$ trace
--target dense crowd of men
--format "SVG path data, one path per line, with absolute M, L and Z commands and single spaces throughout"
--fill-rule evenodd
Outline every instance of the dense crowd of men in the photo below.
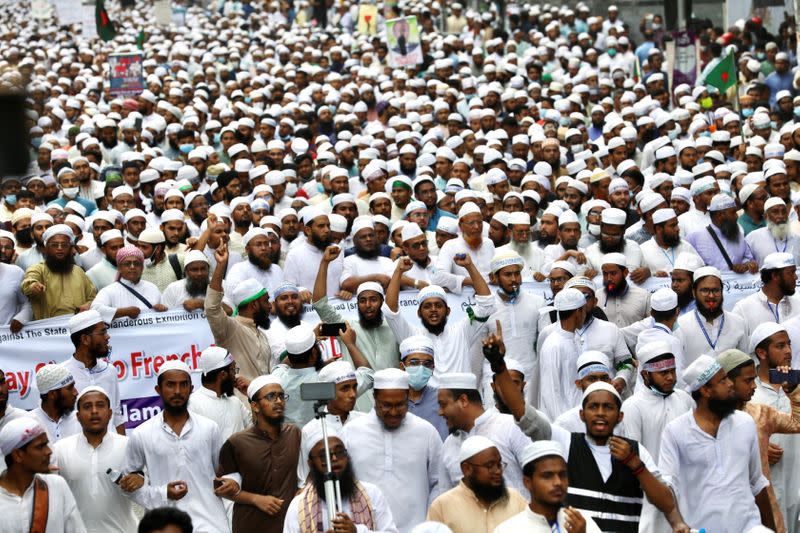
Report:
M 66 316 L 73 354 L 44 354 L 35 374 L 38 407 L 23 411 L 0 373 L 0 532 L 335 532 L 467 533 L 568 532 L 800 532 L 800 388 L 800 298 L 795 294 L 800 253 L 800 98 L 793 17 L 772 33 L 758 16 L 724 28 L 698 23 L 699 69 L 695 84 L 677 83 L 663 53 L 670 38 L 660 15 L 648 15 L 631 28 L 615 5 L 594 14 L 586 4 L 509 4 L 505 11 L 412 1 L 381 4 L 375 35 L 358 33 L 358 3 L 242 0 L 187 8 L 185 25 L 158 26 L 151 1 L 107 6 L 120 32 L 113 40 L 84 39 L 78 29 L 31 17 L 27 2 L 0 5 L 0 91 L 24 92 L 31 165 L 24 174 L 0 176 L 0 324 L 16 334 L 37 321 Z M 110 347 L 112 323 L 175 310 L 202 314 L 215 343 L 202 351 L 197 369 L 173 358 L 156 369 L 160 412 L 129 430 Z M 414 15 L 421 33 L 422 63 L 396 69 L 386 41 L 386 20 Z M 145 90 L 123 98 L 110 95 L 108 54 L 135 51 L 142 48 Z M 758 279 L 758 287 L 733 303 L 724 302 L 731 279 Z M 304 385 L 333 382 L 336 394 L 316 408 Z M 737 84 L 720 92 L 715 76 L 732 57 Z M 352 300 L 358 315 L 340 314 L 342 300 Z M 462 297 L 467 313 L 450 305 Z

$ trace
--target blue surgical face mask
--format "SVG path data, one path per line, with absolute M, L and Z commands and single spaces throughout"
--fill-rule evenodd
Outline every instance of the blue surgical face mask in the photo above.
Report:
M 800 106 L 798 106 L 794 108 L 794 114 L 796 117 L 800 117 Z
M 423 365 L 416 366 L 409 366 L 405 368 L 409 376 L 409 387 L 417 391 L 422 390 L 427 384 L 432 375 L 433 370 Z
M 745 108 L 741 111 L 744 118 L 750 118 L 754 113 L 754 109 L 750 108 Z
M 699 134 L 700 137 L 711 137 L 711 136 L 710 132 L 706 131 L 704 131 Z
M 40 137 L 36 137 L 31 139 L 31 144 L 34 148 L 38 150 L 38 149 L 42 143 L 42 138 Z
M 777 123 L 774 121 L 770 121 L 770 128 L 773 130 L 777 130 Z
M 219 144 L 221 139 L 221 133 L 217 132 L 213 134 L 213 143 L 215 144 Z
M 182 153 L 187 154 L 193 150 L 194 148 L 194 144 L 190 143 L 186 143 L 188 144 L 180 144 L 179 149 Z
M 616 55 L 617 51 L 617 50 L 613 48 L 609 48 L 606 53 L 610 56 L 608 57 L 613 57 Z
M 17 198 L 16 194 L 10 194 L 5 196 L 5 201 L 7 205 L 14 206 L 17 202 Z

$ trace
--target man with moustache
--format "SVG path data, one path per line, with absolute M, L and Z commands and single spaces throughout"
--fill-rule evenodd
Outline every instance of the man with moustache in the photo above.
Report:
M 77 421 L 74 410 L 77 394 L 74 378 L 68 369 L 60 365 L 48 364 L 41 367 L 36 373 L 36 386 L 40 395 L 40 405 L 29 413 L 47 430 L 49 442 L 54 443 L 60 439 L 80 432 L 80 426 Z
M 596 298 L 609 320 L 620 328 L 626 327 L 642 319 L 649 314 L 650 306 L 650 296 L 649 291 L 628 283 L 628 275 L 629 271 L 626 265 L 628 259 L 622 253 L 608 253 L 601 258 L 600 263 L 603 280 L 603 287 L 597 291 Z
M 800 313 L 800 297 L 795 295 L 797 280 L 797 264 L 792 254 L 783 252 L 773 252 L 765 257 L 761 264 L 760 271 L 762 285 L 761 289 L 738 301 L 732 311 L 740 317 L 745 325 L 745 333 L 748 339 L 759 325 L 766 322 L 782 324 L 788 321 Z
M 428 510 L 427 520 L 445 524 L 455 533 L 480 532 L 490 533 L 501 523 L 525 509 L 526 501 L 517 489 L 505 486 L 504 471 L 510 467 L 520 469 L 518 465 L 507 464 L 495 443 L 486 436 L 474 435 L 465 439 L 457 452 L 457 460 L 460 468 L 458 484 L 435 499 Z M 529 439 L 523 435 L 523 440 L 529 443 Z
M 495 252 L 494 245 L 491 240 L 483 238 L 483 218 L 479 207 L 474 202 L 467 202 L 459 209 L 458 218 L 458 224 L 462 235 L 444 243 L 438 254 L 435 273 L 433 277 L 434 283 L 456 294 L 460 294 L 463 287 L 473 285 L 475 281 L 471 273 L 466 271 L 462 265 L 463 257 L 467 256 L 471 258 L 471 264 L 475 265 L 478 273 L 482 276 L 488 276 L 490 262 Z
M 684 253 L 677 256 L 675 260 L 675 265 L 670 275 L 671 283 L 671 289 L 678 295 L 678 304 L 681 315 L 694 310 L 696 305 L 692 288 L 694 271 L 704 266 L 702 259 L 697 254 L 690 254 Z
M 205 254 L 198 250 L 190 250 L 184 257 L 184 278 L 169 284 L 162 294 L 162 304 L 169 309 L 182 308 L 190 312 L 203 308 L 209 280 L 209 261 Z
M 755 260 L 761 266 L 768 255 L 777 252 L 783 252 L 791 254 L 796 261 L 800 261 L 800 237 L 792 232 L 789 222 L 789 209 L 782 199 L 775 197 L 771 197 L 764 203 L 765 217 L 767 223 L 766 227 L 754 230 L 746 236 L 746 242 L 750 246 Z
M 529 215 L 524 212 L 514 212 L 509 214 L 508 219 L 508 225 L 511 238 L 509 243 L 497 248 L 496 253 L 500 254 L 511 252 L 518 254 L 523 260 L 522 277 L 527 281 L 533 280 L 534 275 L 541 272 L 544 261 L 544 253 L 540 248 L 531 242 L 531 220 Z
M 546 209 L 540 218 L 539 224 L 538 237 L 533 243 L 544 252 L 547 247 L 558 243 L 558 219 L 561 211 L 558 207 L 552 206 Z
M 312 206 L 304 209 L 303 218 L 305 225 L 303 229 L 306 238 L 305 242 L 292 247 L 289 251 L 284 264 L 285 280 L 293 283 L 299 287 L 313 287 L 317 273 L 308 266 L 321 264 L 324 250 L 331 244 L 331 231 L 328 216 L 317 207 Z M 327 273 L 327 296 L 331 297 L 339 293 L 341 275 L 343 267 L 343 258 L 340 256 L 332 261 Z
M 188 513 L 192 518 L 195 533 L 229 532 L 228 519 L 220 496 L 232 496 L 239 491 L 239 484 L 232 479 L 223 479 L 215 476 L 222 442 L 219 426 L 208 418 L 191 412 L 187 407 L 192 387 L 189 367 L 179 359 L 165 361 L 158 370 L 156 391 L 163 405 L 163 410 L 134 429 L 128 440 L 124 473 L 147 471 L 148 475 L 145 485 L 131 495 L 132 499 L 147 509 L 165 506 L 174 506 Z M 215 488 L 215 479 L 220 485 Z
M 652 216 L 654 236 L 640 245 L 644 267 L 647 269 L 647 276 L 666 277 L 675 269 L 676 259 L 682 254 L 690 254 L 699 257 L 693 247 L 681 237 L 678 224 L 676 212 L 671 208 L 656 210 Z
M 274 376 L 267 375 L 258 377 L 249 384 L 247 391 L 254 419 L 254 425 L 230 435 L 220 450 L 218 471 L 219 475 L 239 473 L 242 479 L 241 490 L 231 498 L 235 503 L 233 509 L 233 532 L 261 531 L 278 533 L 284 530 L 283 524 L 290 501 L 296 491 L 295 472 L 300 450 L 301 433 L 298 427 L 283 420 L 286 403 L 286 396 L 279 379 Z
M 402 250 L 404 254 L 412 260 L 412 268 L 404 276 L 405 281 L 404 285 L 408 287 L 412 286 L 416 289 L 421 289 L 431 284 L 435 271 L 435 265 L 436 257 L 430 254 L 429 242 L 427 237 L 424 232 L 420 229 L 418 224 L 411 223 L 404 226 L 401 231 L 402 241 Z M 440 220 L 454 220 L 447 217 L 445 217 Z
M 631 278 L 635 281 L 641 281 L 648 276 L 639 269 L 644 264 L 641 249 L 637 243 L 624 237 L 626 217 L 625 211 L 611 207 L 603 210 L 601 214 L 601 231 L 599 240 L 585 249 L 585 257 L 593 270 L 600 272 L 603 260 L 608 254 L 619 253 L 625 257 L 626 262 L 624 266 L 631 274 Z
M 380 284 L 385 287 L 389 282 L 390 276 L 386 274 L 392 270 L 392 263 L 389 258 L 380 256 L 380 244 L 375 235 L 374 224 L 370 215 L 355 217 L 352 227 L 352 236 L 355 253 L 344 258 L 340 281 L 341 289 L 353 293 L 362 283 L 372 281 Z
M 288 331 L 293 328 L 302 324 L 310 327 L 314 325 L 302 319 L 304 312 L 300 289 L 290 282 L 283 282 L 272 290 L 272 308 L 277 320 L 271 320 L 269 327 L 265 333 L 271 349 L 271 367 L 273 368 L 280 363 L 286 344 Z
M 43 260 L 45 246 L 42 237 L 44 232 L 54 224 L 52 216 L 43 212 L 34 212 L 31 216 L 29 234 L 32 246 L 19 255 L 16 261 L 16 265 L 25 270 L 31 266 Z M 17 241 L 22 242 L 20 238 L 23 231 L 21 230 L 16 233 Z
M 247 260 L 233 265 L 227 274 L 225 280 L 227 286 L 234 286 L 245 279 L 255 279 L 271 293 L 284 281 L 284 272 L 278 264 L 272 249 L 272 243 L 280 238 L 272 229 L 264 228 L 251 228 L 241 239 Z M 277 258 L 279 261 L 280 250 L 278 250 Z
M 98 291 L 115 282 L 118 274 L 117 268 L 116 253 L 126 245 L 122 233 L 116 229 L 109 229 L 100 235 L 98 248 L 101 252 L 104 258 L 86 271 L 86 275 L 92 282 Z
M 737 207 L 733 198 L 724 194 L 717 194 L 711 200 L 709 208 L 711 223 L 689 234 L 686 239 L 695 249 L 706 265 L 741 274 L 746 272 L 755 273 L 758 267 L 751 250 L 737 221 Z

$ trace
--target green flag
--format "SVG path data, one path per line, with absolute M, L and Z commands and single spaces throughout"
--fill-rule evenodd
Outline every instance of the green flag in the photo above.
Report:
M 116 35 L 116 31 L 114 23 L 110 19 L 104 5 L 104 0 L 96 0 L 96 8 L 95 12 L 96 20 L 96 25 L 98 36 L 104 41 L 111 41 Z
M 715 87 L 723 94 L 731 87 L 735 85 L 736 81 L 734 65 L 734 59 L 732 54 L 728 54 L 709 72 L 705 79 L 705 85 Z
M 144 30 L 140 30 L 139 34 L 137 36 L 136 40 L 136 44 L 139 50 L 143 50 L 144 45 L 145 41 L 145 34 Z

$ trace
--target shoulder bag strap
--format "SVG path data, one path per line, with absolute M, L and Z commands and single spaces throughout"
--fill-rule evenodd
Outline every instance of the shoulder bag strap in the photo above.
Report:
M 46 531 L 49 509 L 49 491 L 47 483 L 41 478 L 37 476 L 34 479 L 34 489 L 33 508 L 29 533 L 45 533 Z
M 168 257 L 169 262 L 175 274 L 177 280 L 180 280 L 184 277 L 182 272 L 177 254 L 169 254 Z
M 716 233 L 710 224 L 706 228 L 709 233 L 720 251 L 729 269 L 733 270 L 733 265 L 731 260 L 728 254 Z
M 147 299 L 134 289 L 124 284 L 118 280 L 117 283 L 118 283 L 143 303 L 147 306 L 148 309 L 152 309 L 153 307 Z

